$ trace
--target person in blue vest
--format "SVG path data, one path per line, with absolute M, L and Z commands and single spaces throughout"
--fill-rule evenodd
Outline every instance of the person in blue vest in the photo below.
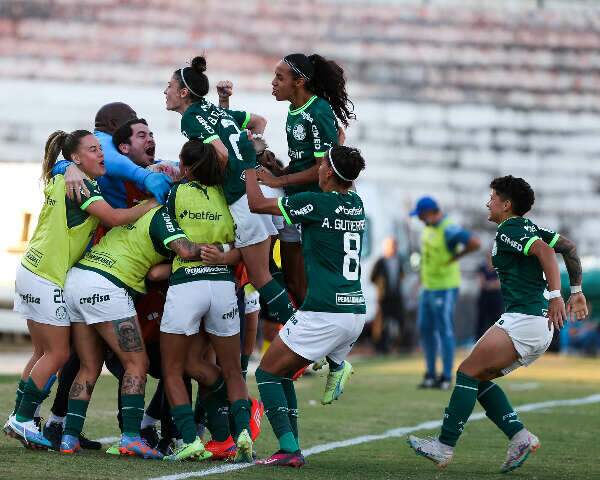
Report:
M 455 347 L 454 326 L 454 311 L 461 281 L 460 268 L 458 259 L 480 248 L 480 240 L 475 235 L 458 225 L 441 211 L 436 200 L 429 196 L 424 196 L 418 200 L 410 216 L 417 216 L 425 225 L 421 240 L 421 279 L 422 289 L 420 295 L 417 321 L 426 363 L 426 371 L 420 388 L 434 388 L 449 389 L 451 385 Z M 438 345 L 438 336 L 441 349 L 443 369 L 441 376 L 436 376 L 436 361 Z

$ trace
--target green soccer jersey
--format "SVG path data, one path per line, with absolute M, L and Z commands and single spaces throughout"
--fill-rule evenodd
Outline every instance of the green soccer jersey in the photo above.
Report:
M 133 292 L 146 293 L 145 278 L 149 269 L 173 255 L 167 246 L 173 240 L 187 237 L 176 221 L 169 214 L 166 207 L 160 206 L 152 209 L 132 224 L 112 228 L 100 241 L 97 245 L 93 246 L 75 266 L 80 268 L 94 271 L 104 276 L 117 285 Z
M 246 193 L 244 169 L 241 162 L 243 160 L 238 147 L 239 131 L 245 129 L 250 119 L 250 114 L 246 112 L 223 109 L 203 99 L 192 104 L 184 113 L 181 120 L 181 131 L 187 138 L 200 140 L 207 144 L 219 138 L 227 148 L 229 153 L 229 159 L 224 174 L 223 190 L 228 204 L 234 203 Z
M 176 218 L 180 227 L 192 242 L 203 244 L 229 243 L 234 241 L 234 224 L 225 199 L 222 186 L 205 186 L 195 181 L 185 183 L 175 184 L 170 191 L 167 203 L 168 212 L 172 218 Z M 207 265 L 200 261 L 189 261 L 176 256 L 173 262 L 172 273 L 170 280 L 171 285 L 200 280 L 228 280 L 233 281 L 233 271 L 231 266 L 225 265 Z
M 351 191 L 345 194 L 334 192 L 304 192 L 280 198 L 279 207 L 288 224 L 302 224 L 302 245 L 308 288 L 305 300 L 300 308 L 304 311 L 365 314 L 366 308 L 360 278 L 361 271 L 360 260 L 363 234 L 365 227 L 365 218 L 362 200 L 355 192 Z
M 336 119 L 330 104 L 324 99 L 314 95 L 302 106 L 295 109 L 289 108 L 286 123 L 286 130 L 290 162 L 288 166 L 288 173 L 292 174 L 306 170 L 316 164 L 316 159 L 324 156 L 327 150 L 338 143 L 338 127 Z M 285 194 L 289 195 L 304 191 L 320 192 L 318 182 L 308 184 L 289 185 L 285 187 Z
M 52 282 L 63 288 L 67 272 L 82 256 L 99 222 L 97 218 L 89 215 L 86 210 L 94 202 L 103 199 L 96 181 L 84 180 L 90 194 L 88 198 L 82 193 L 82 202 L 72 201 L 66 196 L 64 179 L 63 175 L 55 175 L 49 182 L 44 190 L 45 201 L 39 216 L 37 226 L 21 262 L 23 266 L 35 274 Z
M 554 247 L 560 235 L 550 230 L 539 228 L 528 219 L 523 217 L 512 217 L 499 225 L 497 230 L 492 253 L 492 263 L 498 274 L 506 312 L 540 316 L 547 316 L 548 303 L 544 296 L 544 292 L 547 286 L 542 267 L 536 257 L 529 256 L 529 250 L 534 242 L 539 239 L 547 243 L 550 247 Z

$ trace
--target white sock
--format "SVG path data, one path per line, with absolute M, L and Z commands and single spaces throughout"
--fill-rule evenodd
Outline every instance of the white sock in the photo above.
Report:
M 511 442 L 519 442 L 523 441 L 524 442 L 528 440 L 529 434 L 528 430 L 525 427 L 518 432 L 511 438 Z
M 41 406 L 41 402 L 40 404 L 38 404 L 34 413 L 34 418 L 40 417 Z
M 63 425 L 64 425 L 65 417 L 61 417 L 56 415 L 51 412 L 50 411 L 50 415 L 46 423 L 46 426 L 48 426 L 52 423 L 57 423 Z
M 150 426 L 154 426 L 159 420 L 156 419 L 144 413 L 143 419 L 142 420 L 140 429 L 142 429 L 146 428 Z

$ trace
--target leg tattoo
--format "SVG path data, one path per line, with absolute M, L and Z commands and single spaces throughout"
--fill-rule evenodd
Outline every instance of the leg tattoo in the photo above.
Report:
M 120 347 L 123 352 L 139 352 L 143 351 L 143 342 L 134 316 L 133 317 L 112 321 L 112 324 Z

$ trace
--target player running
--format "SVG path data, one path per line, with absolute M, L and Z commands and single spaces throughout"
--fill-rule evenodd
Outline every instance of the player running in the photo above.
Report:
M 269 458 L 258 462 L 264 465 L 275 465 L 301 467 L 304 463 L 298 440 L 298 417 L 296 396 L 291 374 L 315 361 L 327 356 L 330 370 L 322 403 L 329 404 L 340 396 L 353 368 L 345 359 L 363 329 L 366 310 L 360 279 L 360 259 L 365 221 L 363 204 L 359 195 L 349 189 L 366 165 L 358 149 L 334 145 L 321 159 L 318 171 L 320 192 L 304 192 L 277 199 L 264 198 L 258 185 L 255 170 L 246 169 L 248 199 L 251 210 L 256 212 L 282 215 L 288 224 L 301 224 L 303 255 L 305 259 L 308 279 L 308 293 L 301 307 L 279 333 L 265 354 L 256 372 L 258 388 L 269 420 L 279 442 L 279 450 Z
M 223 191 L 236 227 L 235 246 L 240 249 L 251 282 L 283 323 L 292 316 L 293 310 L 286 291 L 278 282 L 273 279 L 269 271 L 269 260 L 271 236 L 278 234 L 271 215 L 256 215 L 251 213 L 248 207 L 242 163 L 243 161 L 238 143 L 241 129 L 248 129 L 255 133 L 263 134 L 266 123 L 266 119 L 248 112 L 228 110 L 214 105 L 204 98 L 209 90 L 209 82 L 205 74 L 206 64 L 204 57 L 194 57 L 190 66 L 179 69 L 174 72 L 165 91 L 167 110 L 179 112 L 182 116 L 181 123 L 181 131 L 188 139 L 196 139 L 213 145 L 224 173 Z
M 506 375 L 520 366 L 528 366 L 540 357 L 550 345 L 554 329 L 562 328 L 568 312 L 581 321 L 587 314 L 586 300 L 581 289 L 582 275 L 581 264 L 573 242 L 550 230 L 540 228 L 524 216 L 534 204 L 534 192 L 525 180 L 510 175 L 494 179 L 490 184 L 491 194 L 487 206 L 490 220 L 498 225 L 492 253 L 492 262 L 499 276 L 506 311 L 477 343 L 470 355 L 459 365 L 455 386 L 445 413 L 439 437 L 427 438 L 409 436 L 408 441 L 417 454 L 424 456 L 442 468 L 448 465 L 453 458 L 454 448 L 478 400 L 487 415 L 509 439 L 507 455 L 500 471 L 504 473 L 520 467 L 530 454 L 540 447 L 539 439 L 525 428 L 500 386 L 490 380 Z M 571 295 L 567 303 L 567 313 L 560 291 L 560 274 L 554 252 L 563 254 L 571 285 Z
M 290 161 L 287 167 L 281 169 L 273 159 L 269 161 L 263 156 L 261 160 L 276 176 L 264 169 L 259 170 L 259 179 L 269 186 L 283 188 L 286 195 L 307 191 L 320 192 L 318 181 L 318 162 L 332 146 L 344 143 L 344 132 L 337 122 L 348 128 L 349 119 L 355 119 L 352 102 L 348 98 L 343 69 L 336 63 L 316 54 L 308 56 L 301 53 L 294 53 L 284 57 L 275 67 L 275 76 L 272 82 L 272 93 L 276 100 L 290 102 L 286 123 L 287 144 Z M 300 240 L 301 236 L 297 225 L 287 225 L 279 234 L 283 270 L 285 283 L 299 306 L 306 296 L 306 278 Z
M 253 445 L 249 425 L 251 407 L 248 398 L 248 390 L 242 374 L 240 359 L 240 321 L 232 266 L 220 262 L 226 255 L 213 246 L 207 246 L 205 254 L 213 256 L 217 264 L 209 265 L 202 261 L 191 262 L 178 256 L 174 259 L 163 319 L 160 327 L 162 363 L 166 389 L 173 417 L 185 443 L 192 443 L 196 436 L 194 416 L 183 378 L 187 363 L 201 357 L 196 350 L 201 321 L 210 339 L 223 375 L 209 389 L 216 392 L 220 389 L 224 380 L 230 405 L 230 411 L 235 423 L 234 444 L 227 427 L 224 438 L 213 440 L 207 449 L 218 450 L 216 443 L 224 442 L 235 450 L 235 462 L 252 462 Z M 170 216 L 177 219 L 180 226 L 191 241 L 206 244 L 228 244 L 234 241 L 234 225 L 222 189 L 223 175 L 214 145 L 197 140 L 189 140 L 182 148 L 180 155 L 180 168 L 184 181 L 174 185 L 169 195 L 167 205 Z M 236 262 L 241 258 L 236 248 L 229 256 Z
M 15 407 L 4 428 L 6 433 L 17 438 L 26 446 L 52 447 L 52 443 L 42 435 L 33 420 L 35 413 L 48 395 L 55 375 L 68 359 L 70 350 L 70 322 L 63 298 L 63 289 L 67 271 L 81 257 L 99 222 L 112 226 L 126 224 L 135 221 L 157 204 L 154 200 L 130 209 L 114 209 L 103 199 L 95 179 L 105 173 L 104 156 L 98 141 L 90 131 L 77 130 L 70 133 L 57 131 L 51 134 L 46 142 L 42 173 L 45 200 L 33 236 L 17 270 L 14 309 L 26 318 L 34 349 L 33 353 L 22 374 L 17 391 Z M 72 200 L 67 198 L 64 175 L 52 175 L 52 169 L 61 152 L 64 158 L 77 164 L 90 180 L 85 180 L 86 192 L 81 192 Z

